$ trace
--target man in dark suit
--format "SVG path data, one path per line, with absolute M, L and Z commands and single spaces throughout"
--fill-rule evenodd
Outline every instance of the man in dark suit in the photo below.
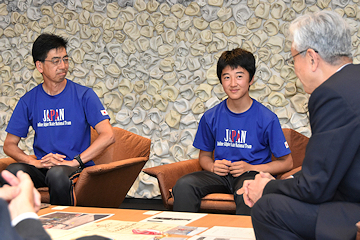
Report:
M 39 221 L 36 213 L 40 207 L 40 194 L 34 187 L 33 183 L 29 175 L 21 171 L 15 176 L 5 169 L 0 175 L 11 185 L 5 185 L 0 188 L 0 238 L 8 240 L 49 240 L 51 239 L 42 226 L 41 222 Z
M 39 192 L 35 188 L 30 176 L 22 171 L 18 171 L 16 176 L 6 170 L 1 172 L 1 177 L 9 183 L 0 188 L 0 239 L 9 240 L 51 240 L 51 237 L 47 233 L 43 227 L 41 221 L 39 221 L 36 213 L 40 208 L 41 201 Z M 109 238 L 96 235 L 77 238 L 79 240 L 109 240 Z
M 360 69 L 360 65 L 352 65 L 350 28 L 344 20 L 335 12 L 322 11 L 317 13 L 301 16 L 290 25 L 290 37 L 292 41 L 291 58 L 287 61 L 294 64 L 295 72 L 302 83 L 306 92 L 311 94 L 308 105 L 312 135 L 308 143 L 302 169 L 291 178 L 284 180 L 276 180 L 266 173 L 260 173 L 252 180 L 247 181 L 244 185 L 244 200 L 252 209 L 252 221 L 257 239 L 355 239 L 356 231 L 356 224 L 360 219 Z

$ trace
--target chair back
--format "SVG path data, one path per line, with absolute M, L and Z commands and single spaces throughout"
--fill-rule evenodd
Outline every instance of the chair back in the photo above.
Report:
M 149 157 L 149 139 L 143 137 L 123 129 L 117 127 L 113 127 L 113 131 L 115 136 L 115 142 L 106 149 L 98 156 L 93 159 L 96 165 L 100 164 L 109 163 L 116 161 L 132 158 L 139 157 Z M 95 129 L 91 129 L 91 143 L 99 136 Z M 135 152 L 135 149 L 126 146 L 137 146 Z
M 293 168 L 296 168 L 303 165 L 302 164 L 305 156 L 306 149 L 307 143 L 308 145 L 309 138 L 302 134 L 292 129 L 284 128 L 283 131 L 285 137 L 288 143 L 290 148 L 293 161 Z
M 110 163 L 115 158 L 111 157 L 113 156 L 114 149 L 113 145 L 116 144 L 116 140 L 115 143 L 106 148 L 102 153 L 93 159 L 93 160 L 96 165 L 101 164 Z M 98 136 L 99 135 L 97 132 L 94 128 L 91 128 L 91 144 L 93 143 Z M 113 126 L 113 131 L 115 131 L 114 127 Z

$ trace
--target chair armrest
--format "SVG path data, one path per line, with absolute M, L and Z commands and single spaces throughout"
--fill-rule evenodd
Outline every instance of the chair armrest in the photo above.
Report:
M 13 158 L 9 157 L 5 158 L 0 159 L 0 172 L 6 169 L 8 165 L 10 165 L 12 163 L 16 163 L 16 162 Z
M 189 173 L 202 170 L 198 159 L 192 159 L 188 160 L 169 164 L 143 169 L 143 171 L 151 176 L 156 177 L 158 181 L 161 194 L 164 205 L 167 209 L 169 207 L 168 203 L 168 199 L 172 197 L 169 190 L 173 188 L 179 178 Z
M 75 187 L 76 198 L 77 200 L 77 205 L 82 206 L 96 206 L 118 208 L 126 196 L 126 195 L 141 171 L 148 159 L 148 157 L 138 157 L 109 163 L 107 164 L 101 164 L 85 168 L 80 175 Z
M 10 157 L 8 157 L 0 159 L 0 172 L 6 169 L 8 165 L 13 164 L 11 163 L 16 163 L 17 161 Z M 36 159 L 36 156 L 34 155 L 29 155 L 32 157 L 35 159 Z
M 292 175 L 293 175 L 302 169 L 302 166 L 300 166 L 298 167 L 293 169 L 281 175 L 277 175 L 279 176 L 276 178 L 281 179 L 285 179 Z

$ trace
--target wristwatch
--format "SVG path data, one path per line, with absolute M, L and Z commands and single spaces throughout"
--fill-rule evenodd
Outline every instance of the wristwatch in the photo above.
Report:
M 79 168 L 84 169 L 85 167 L 85 166 L 81 159 L 79 154 L 75 156 L 74 159 L 76 159 L 79 163 L 79 165 L 80 163 Z

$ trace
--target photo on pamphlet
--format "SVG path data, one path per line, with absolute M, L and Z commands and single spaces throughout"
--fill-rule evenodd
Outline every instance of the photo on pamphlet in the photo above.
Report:
M 40 216 L 39 220 L 41 221 L 44 228 L 47 229 L 61 229 L 66 230 L 70 229 L 89 223 L 104 219 L 109 217 L 113 215 L 114 214 L 95 214 L 81 213 L 59 212 L 56 212 L 52 213 Z

